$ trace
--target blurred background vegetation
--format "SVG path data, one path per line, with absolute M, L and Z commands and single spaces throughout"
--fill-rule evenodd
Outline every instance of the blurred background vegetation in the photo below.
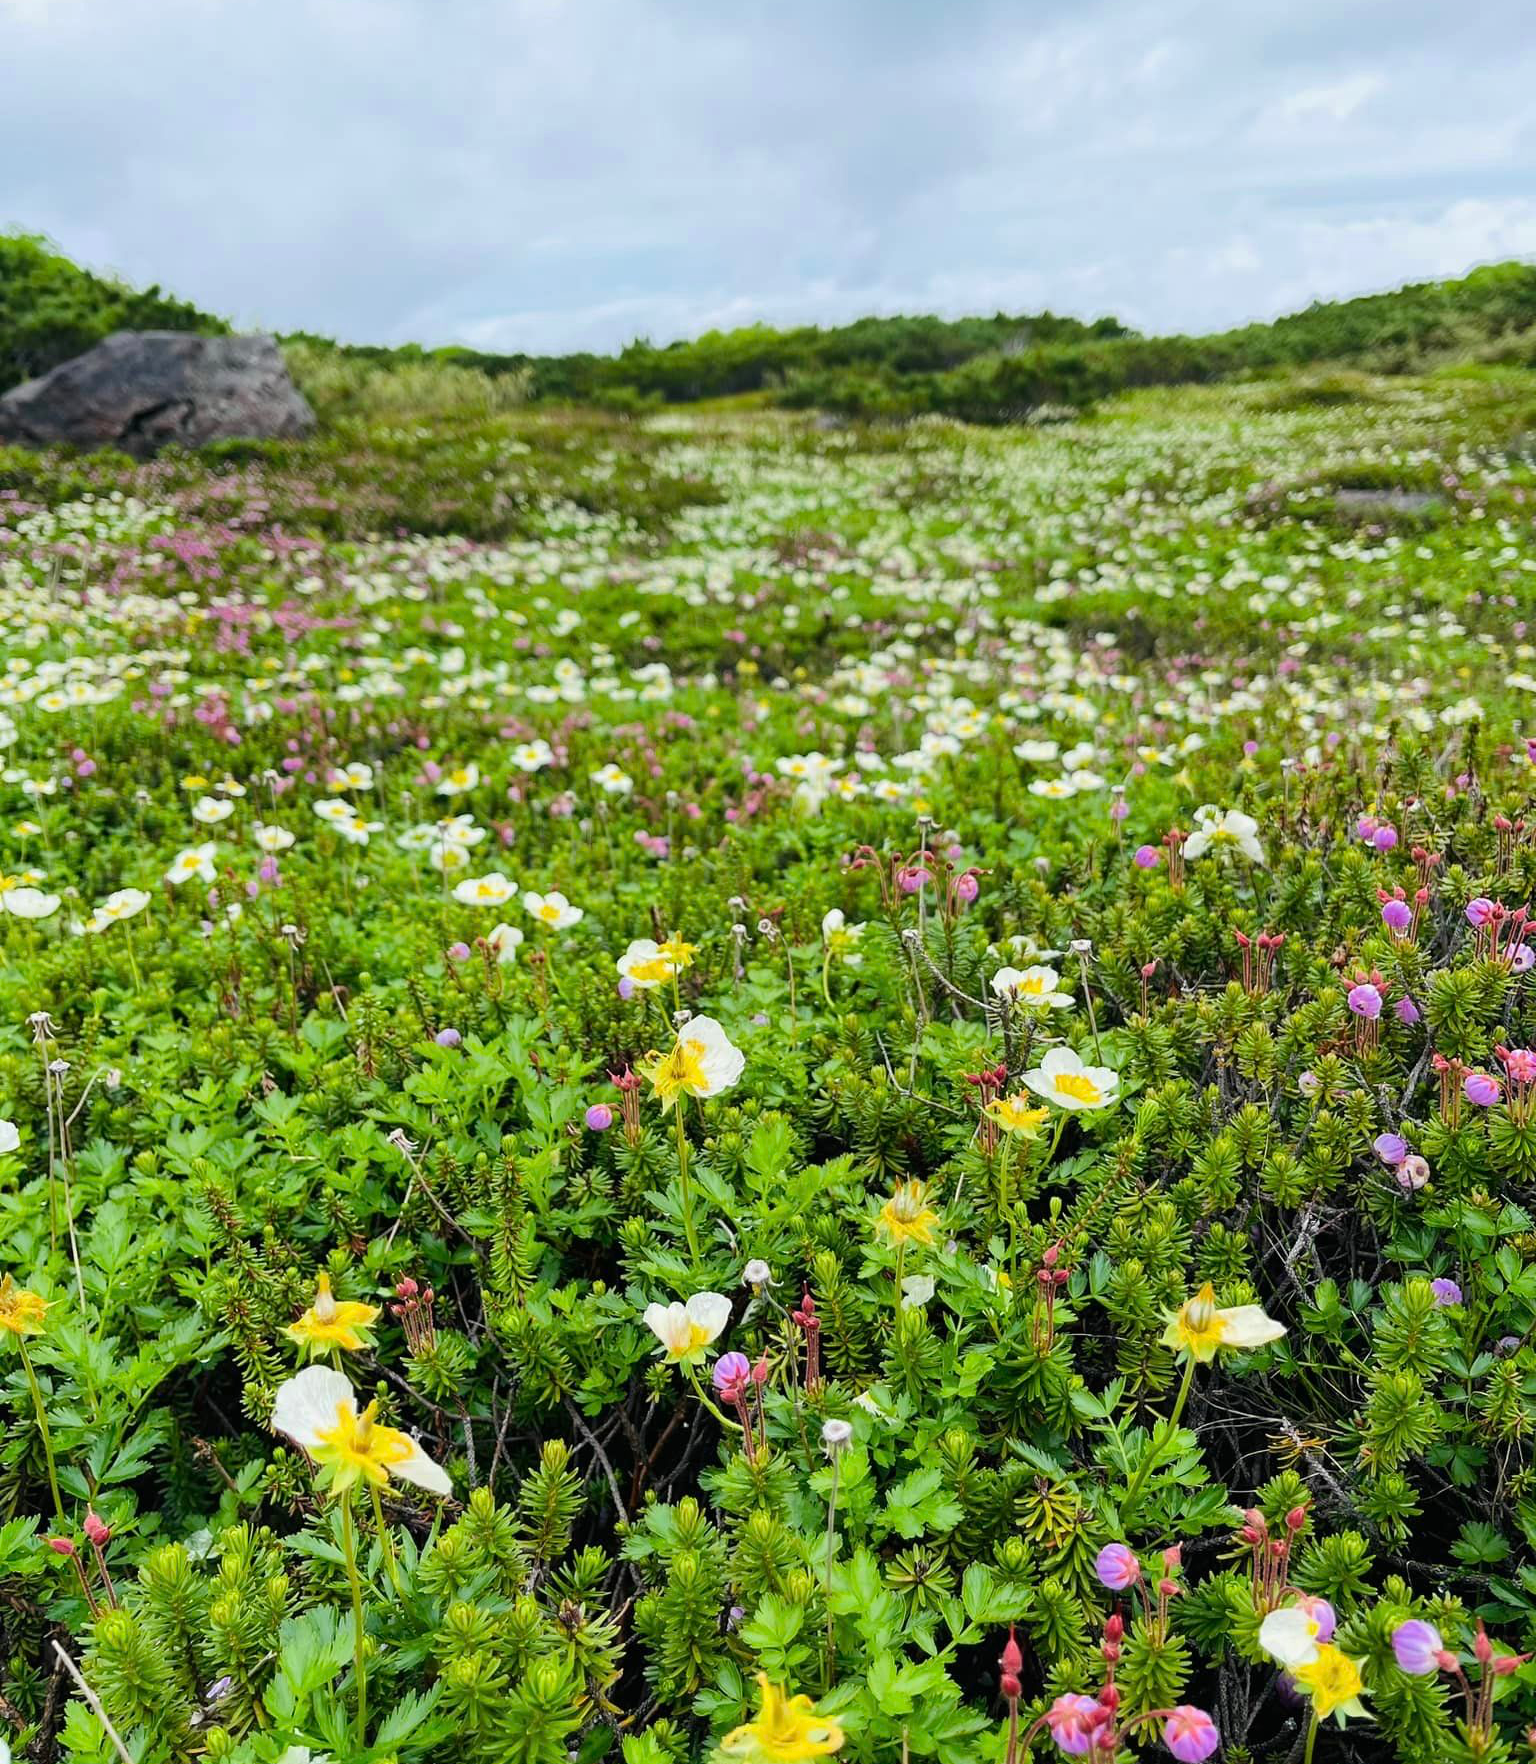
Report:
M 1313 305 L 1294 315 L 1205 337 L 1143 337 L 1108 317 L 1086 322 L 1049 313 L 946 320 L 930 316 L 867 318 L 845 326 L 779 329 L 758 325 L 660 346 L 638 340 L 613 356 L 584 353 L 547 357 L 446 348 L 365 346 L 299 333 L 283 339 L 295 378 L 322 418 L 493 414 L 527 401 L 595 406 L 622 413 L 719 399 L 821 409 L 856 417 L 899 419 L 932 413 L 980 423 L 1015 421 L 1058 407 L 1078 409 L 1126 388 L 1196 383 L 1324 366 L 1405 375 L 1474 362 L 1536 367 L 1536 265 L 1512 262 L 1482 267 L 1460 279 L 1410 285 L 1393 292 Z M 34 235 L 0 235 L 0 390 L 46 371 L 121 328 L 227 332 L 227 322 L 152 288 L 140 292 L 81 268 Z

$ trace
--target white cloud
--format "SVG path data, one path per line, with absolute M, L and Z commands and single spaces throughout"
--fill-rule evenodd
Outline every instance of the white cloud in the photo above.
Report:
M 779 0 L 768 10 L 703 0 L 261 0 L 3 0 L 8 103 L 0 110 L 0 222 L 44 230 L 88 261 L 166 286 L 240 320 L 373 340 L 469 341 L 506 348 L 615 347 L 637 333 L 663 340 L 718 323 L 844 319 L 869 310 L 1114 312 L 1145 329 L 1199 329 L 1535 248 L 1527 172 L 1536 155 L 1536 48 L 1521 0 L 1485 0 L 1475 33 L 1436 0 L 1251 0 L 1239 9 L 1210 0 L 957 0 L 943 8 L 917 0 Z

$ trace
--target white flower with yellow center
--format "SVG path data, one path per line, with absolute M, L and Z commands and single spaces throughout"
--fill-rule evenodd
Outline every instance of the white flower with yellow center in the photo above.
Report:
M 151 897 L 146 891 L 134 888 L 116 890 L 95 908 L 95 915 L 107 923 L 121 922 L 134 916 L 149 906 Z
M 227 819 L 234 811 L 234 803 L 228 799 L 203 796 L 192 807 L 191 812 L 193 819 L 204 825 L 215 825 Z
M 540 739 L 515 746 L 511 755 L 512 763 L 518 770 L 530 774 L 546 768 L 554 763 L 554 753 L 549 744 Z
M 333 824 L 339 835 L 348 843 L 364 846 L 368 845 L 371 834 L 383 831 L 383 822 L 367 820 L 364 816 L 354 814 L 350 818 L 337 820 Z
M 445 770 L 436 783 L 436 793 L 446 798 L 465 793 L 477 787 L 480 780 L 480 772 L 477 765 L 472 763 Z
M 532 890 L 523 894 L 523 907 L 540 925 L 549 930 L 562 930 L 575 926 L 584 916 L 584 910 L 571 905 L 564 893 L 555 890 L 544 896 Z
M 448 1473 L 431 1460 L 411 1436 L 376 1422 L 376 1402 L 359 1413 L 353 1388 L 346 1376 L 327 1366 L 311 1365 L 277 1389 L 271 1426 L 305 1450 L 320 1468 L 320 1486 L 333 1494 L 343 1494 L 361 1481 L 377 1488 L 398 1477 L 443 1497 L 453 1493 Z
M 1254 818 L 1238 810 L 1219 810 L 1211 805 L 1203 805 L 1195 814 L 1195 829 L 1184 842 L 1183 852 L 1186 859 L 1195 860 L 1210 851 L 1235 849 L 1252 862 L 1261 865 L 1265 862 L 1262 847 L 1257 837 L 1258 825 Z
M 1113 1105 L 1118 1099 L 1118 1075 L 1110 1068 L 1085 1065 L 1075 1050 L 1065 1045 L 1049 1049 L 1036 1068 L 1026 1073 L 1023 1080 L 1027 1088 L 1047 1102 L 1069 1111 L 1092 1111 Z
M 1250 1350 L 1276 1341 L 1286 1334 L 1285 1326 L 1270 1318 L 1260 1306 L 1251 1304 L 1218 1309 L 1213 1285 L 1208 1282 L 1176 1312 L 1166 1313 L 1168 1323 L 1161 1344 L 1200 1363 L 1211 1361 L 1219 1349 Z
M 468 867 L 470 862 L 469 850 L 460 844 L 438 840 L 426 847 L 428 860 L 432 867 L 446 875 Z
M 478 906 L 502 906 L 516 894 L 515 884 L 499 872 L 492 872 L 477 878 L 467 878 L 456 885 L 453 891 L 454 898 L 462 904 Z M 457 848 L 444 847 L 445 853 Z
M 627 796 L 633 792 L 633 779 L 616 764 L 610 762 L 589 775 L 591 779 L 605 794 L 615 796 Z
M 287 829 L 275 824 L 266 824 L 258 823 L 254 831 L 254 840 L 259 849 L 268 854 L 274 854 L 290 848 L 295 842 L 295 835 Z
M 357 812 L 349 802 L 339 799 L 323 799 L 312 804 L 314 814 L 319 818 L 331 824 L 339 824 L 355 818 Z
M 990 982 L 995 996 L 1029 1009 L 1072 1008 L 1073 1001 L 1070 995 L 1060 990 L 1060 973 L 1050 966 L 1035 965 L 1022 970 L 1010 966 L 999 969 Z
M 652 1302 L 642 1315 L 646 1324 L 657 1337 L 668 1360 L 675 1362 L 694 1361 L 721 1334 L 730 1320 L 731 1302 L 726 1296 L 713 1292 L 703 1292 L 690 1298 L 686 1304 L 676 1302 L 666 1305 Z
M 616 962 L 616 968 L 621 977 L 628 979 L 637 990 L 648 990 L 660 986 L 669 981 L 677 971 L 676 965 L 653 939 L 633 940 L 624 953 Z
M 839 959 L 845 966 L 854 967 L 861 965 L 862 955 L 858 946 L 866 927 L 864 923 L 848 924 L 842 909 L 832 908 L 824 915 L 821 928 L 823 942 L 829 959 Z
M 665 1055 L 656 1056 L 644 1069 L 664 1113 L 684 1095 L 707 1099 L 736 1085 L 745 1067 L 745 1055 L 731 1042 L 720 1024 L 712 1018 L 701 1016 L 688 1019 L 678 1031 L 674 1047 Z
M 201 845 L 181 851 L 174 859 L 165 873 L 165 880 L 173 886 L 179 886 L 196 878 L 210 884 L 216 880 L 216 871 L 214 861 L 216 846 L 212 841 Z
M 371 788 L 375 779 L 372 766 L 362 762 L 353 762 L 341 767 L 332 767 L 327 774 L 327 783 L 334 789 L 352 788 L 362 790 Z
M 1028 787 L 1032 795 L 1050 800 L 1065 800 L 1077 794 L 1078 787 L 1071 777 L 1064 776 L 1055 778 L 1032 780 Z

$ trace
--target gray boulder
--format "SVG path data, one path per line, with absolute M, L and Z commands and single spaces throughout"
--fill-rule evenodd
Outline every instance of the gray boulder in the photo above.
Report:
M 227 438 L 289 439 L 307 436 L 316 426 L 313 411 L 294 385 L 274 339 L 267 335 L 211 336 L 159 331 L 115 333 L 91 350 L 0 396 L 0 440 L 37 446 L 70 445 L 84 449 L 112 447 L 144 459 L 173 443 L 191 448 Z

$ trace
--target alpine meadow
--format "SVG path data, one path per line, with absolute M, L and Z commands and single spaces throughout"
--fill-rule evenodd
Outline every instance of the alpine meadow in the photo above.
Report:
M 313 335 L 281 339 L 314 435 L 129 452 L 0 445 L 0 1760 L 46 1764 L 895 1764 L 1132 1764 L 1516 1764 L 1536 1737 L 1536 774 L 1536 268 L 1508 264 L 1203 339 L 1046 315 L 736 331 L 607 357 L 351 348 Z M 87 274 L 35 237 L 0 241 L 0 392 L 129 329 L 215 338 L 227 328 L 192 305 Z

